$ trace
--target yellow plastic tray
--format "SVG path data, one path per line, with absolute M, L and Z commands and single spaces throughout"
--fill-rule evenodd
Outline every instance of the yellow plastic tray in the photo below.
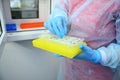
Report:
M 82 52 L 79 46 L 81 45 L 79 44 L 85 44 L 86 46 L 86 44 L 83 39 L 73 37 L 67 36 L 61 39 L 56 36 L 51 34 L 46 34 L 48 35 L 44 35 L 39 38 L 32 41 L 32 43 L 34 47 L 42 49 L 50 52 L 64 56 L 68 58 L 72 58 L 76 56 L 77 55 Z

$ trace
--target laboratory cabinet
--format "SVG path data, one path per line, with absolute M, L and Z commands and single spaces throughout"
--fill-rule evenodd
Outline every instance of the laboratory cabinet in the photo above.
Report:
M 48 30 L 44 28 L 44 21 L 45 23 L 48 19 L 52 9 L 53 9 L 54 4 L 55 0 L 0 0 L 0 51 L 2 51 L 2 49 L 6 41 L 17 41 L 33 39 L 37 38 L 41 35 L 48 32 Z
M 46 22 L 49 18 L 49 16 L 53 8 L 56 1 L 57 0 L 0 0 L 0 60 L 1 58 L 1 54 L 2 56 L 4 52 L 5 50 L 6 52 L 6 47 L 5 44 L 10 44 L 7 42 L 11 42 L 9 43 L 16 41 L 14 42 L 18 41 L 22 42 L 31 40 L 35 39 L 39 37 L 43 34 L 49 32 L 45 27 L 44 29 L 44 22 Z M 15 49 L 19 50 L 18 48 Z M 28 49 L 24 50 L 27 51 L 27 50 Z M 2 50 L 4 49 L 4 51 Z M 13 53 L 15 53 L 14 51 Z M 25 51 L 24 53 L 26 53 Z M 10 49 L 7 50 L 9 52 L 8 50 Z
M 59 60 L 51 54 L 42 50 L 35 48 L 32 46 L 31 41 L 39 37 L 43 34 L 48 32 L 46 28 L 45 30 L 43 23 L 47 21 L 51 12 L 52 6 L 54 2 L 53 0 L 0 0 L 0 80 L 57 80 L 57 75 L 59 67 Z
M 52 0 L 2 0 L 2 2 L 4 10 L 3 13 L 4 11 L 5 20 L 6 24 L 7 40 L 8 41 L 12 41 L 25 40 L 37 38 L 41 34 L 47 31 L 46 30 L 44 27 L 44 22 L 48 20 L 49 15 L 51 11 Z

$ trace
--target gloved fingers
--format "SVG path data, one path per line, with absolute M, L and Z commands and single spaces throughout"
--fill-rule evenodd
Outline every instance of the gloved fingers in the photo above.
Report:
M 65 34 L 65 32 L 64 27 L 62 23 L 62 21 L 61 19 L 58 23 L 57 21 L 57 27 L 59 31 L 60 37 L 61 39 Z
M 56 34 L 52 26 L 50 20 L 49 22 L 45 22 L 44 24 L 45 28 L 49 29 L 51 33 L 52 32 L 54 34 Z
M 59 30 L 57 24 L 56 26 L 57 22 L 53 21 L 52 22 L 53 30 L 54 30 L 56 35 L 61 38 L 61 34 Z
M 82 53 L 81 53 L 75 57 L 75 59 L 79 59 L 86 60 L 96 63 L 99 63 L 100 62 L 102 58 L 100 52 L 97 50 L 91 50 L 93 49 L 85 45 L 82 45 L 81 43 L 80 48 L 82 49 Z
M 62 20 L 62 22 L 64 30 L 64 33 L 66 36 L 67 32 L 67 22 L 64 20 Z
M 80 47 L 81 50 L 82 48 L 82 51 L 87 53 L 92 51 L 93 50 L 89 47 L 85 45 L 81 44 Z
M 67 27 L 65 19 L 62 17 L 58 17 L 54 19 L 54 22 L 56 22 L 55 25 L 56 23 L 56 27 L 54 27 L 54 31 L 56 32 L 56 35 L 59 35 L 57 36 L 61 38 L 64 37 L 67 32 L 67 30 L 66 25 Z
M 54 54 L 55 57 L 64 57 L 58 54 Z
M 67 33 L 67 25 L 65 24 L 67 24 L 64 18 L 60 16 L 54 18 L 50 20 L 48 21 L 50 22 L 46 22 L 44 23 L 45 27 L 46 28 L 50 30 L 50 32 L 51 32 L 56 35 L 60 38 L 64 37 Z
M 78 55 L 74 57 L 74 59 L 83 60 L 87 60 L 86 54 L 82 53 L 78 54 Z

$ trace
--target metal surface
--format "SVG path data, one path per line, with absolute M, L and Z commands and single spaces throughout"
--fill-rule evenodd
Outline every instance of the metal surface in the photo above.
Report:
M 4 46 L 5 45 L 6 37 L 5 27 L 4 18 L 2 5 L 1 2 L 2 4 L 2 0 L 0 0 L 0 15 L 1 27 L 2 33 L 0 37 L 0 57 L 1 57 Z
M 7 41 L 18 41 L 25 40 L 34 39 L 39 37 L 43 34 L 45 34 L 50 31 L 46 30 L 34 30 L 32 31 L 26 31 L 22 32 L 24 31 L 20 32 L 17 32 L 7 33 Z

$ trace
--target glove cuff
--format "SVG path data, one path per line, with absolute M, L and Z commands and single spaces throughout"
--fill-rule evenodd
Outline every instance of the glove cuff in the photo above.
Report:
M 100 62 L 102 58 L 100 52 L 97 50 L 93 50 L 95 51 L 92 57 L 93 59 L 90 61 L 96 63 L 100 63 Z
M 102 58 L 102 57 L 99 51 L 97 49 L 96 52 L 96 56 L 97 54 L 96 63 L 100 63 Z

